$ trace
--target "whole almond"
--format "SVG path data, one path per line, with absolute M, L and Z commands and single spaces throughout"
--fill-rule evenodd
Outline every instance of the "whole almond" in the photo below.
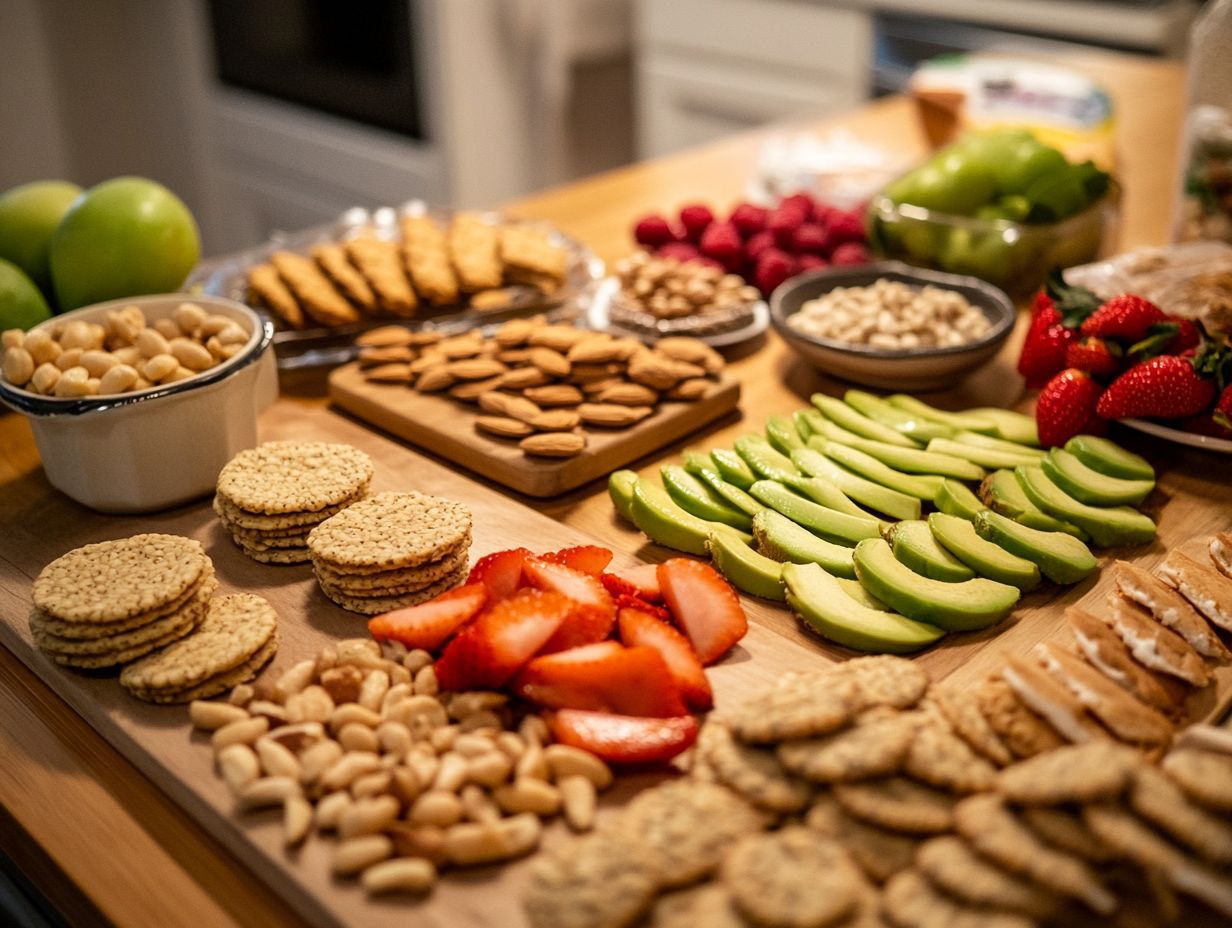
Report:
M 690 378 L 680 382 L 665 395 L 670 399 L 689 401 L 695 401 L 702 398 L 713 385 L 713 381 L 703 378 Z
M 505 415 L 506 405 L 511 398 L 509 394 L 502 393 L 499 391 L 491 391 L 481 394 L 478 398 L 478 403 L 481 409 L 488 413 L 499 416 Z
M 524 391 L 526 397 L 542 407 L 569 406 L 575 406 L 584 400 L 583 394 L 576 386 L 565 384 L 551 384 L 544 386 L 529 388 Z
M 425 330 L 411 333 L 409 344 L 412 346 L 421 348 L 429 346 L 435 346 L 444 340 L 445 336 L 441 332 L 433 330 Z
M 460 380 L 473 381 L 493 378 L 503 373 L 507 370 L 506 366 L 493 358 L 473 358 L 449 362 L 446 368 L 451 375 Z
M 515 319 L 507 322 L 498 328 L 492 337 L 498 345 L 508 348 L 517 347 L 525 344 L 528 338 L 537 327 L 535 323 L 527 319 Z
M 578 342 L 568 349 L 567 358 L 570 362 L 577 364 L 581 363 L 594 364 L 606 363 L 618 359 L 624 349 L 610 335 L 600 333 L 586 338 Z
M 673 360 L 652 351 L 640 351 L 630 359 L 626 374 L 630 380 L 656 390 L 666 390 L 671 388 L 682 378 L 675 370 Z
M 387 363 L 366 368 L 363 372 L 365 379 L 370 382 L 381 383 L 409 383 L 414 378 L 409 369 L 409 365 L 405 363 Z
M 606 403 L 583 403 L 577 408 L 583 422 L 587 424 L 617 428 L 627 427 L 645 418 L 653 413 L 653 408 L 649 406 L 630 406 Z
M 451 386 L 456 382 L 456 378 L 447 370 L 447 365 L 441 364 L 429 368 L 420 375 L 415 382 L 415 389 L 421 392 L 438 392 Z
M 551 377 L 536 367 L 524 367 L 508 371 L 501 375 L 500 390 L 522 390 L 547 384 L 551 381 Z
M 390 325 L 377 328 L 361 334 L 355 338 L 355 344 L 361 348 L 372 347 L 381 347 L 408 346 L 412 344 L 413 334 L 406 327 Z
M 523 439 L 518 446 L 527 454 L 549 457 L 563 458 L 575 456 L 586 448 L 586 437 L 576 432 L 547 432 L 533 435 Z
M 415 354 L 414 350 L 404 345 L 391 346 L 365 347 L 360 349 L 358 356 L 361 366 L 373 366 L 388 363 L 400 362 L 408 363 L 415 359 Z
M 513 418 L 492 415 L 476 417 L 475 424 L 478 429 L 501 437 L 518 438 L 526 437 L 534 432 L 535 428 L 525 422 Z
M 513 348 L 498 351 L 496 355 L 497 359 L 506 364 L 511 365 L 520 365 L 529 363 L 531 349 L 525 348 Z
M 450 359 L 455 360 L 474 357 L 479 354 L 482 347 L 482 339 L 476 335 L 465 335 L 442 339 L 434 346 L 436 350 Z
M 723 358 L 714 349 L 697 339 L 684 336 L 670 336 L 662 339 L 655 343 L 654 350 L 676 360 L 700 366 L 707 370 L 716 362 L 720 369 L 723 365 Z
M 447 358 L 434 350 L 430 349 L 411 362 L 409 368 L 410 373 L 415 377 L 433 367 L 442 366 L 448 362 Z
M 541 413 L 530 421 L 529 425 L 538 431 L 555 432 L 569 431 L 577 427 L 581 421 L 579 414 L 573 410 L 561 409 L 555 409 Z
M 529 358 L 531 365 L 550 377 L 561 378 L 568 376 L 571 368 L 570 363 L 563 354 L 550 348 L 544 347 L 537 347 L 532 350 Z
M 574 364 L 567 379 L 569 383 L 583 386 L 589 383 L 612 378 L 624 370 L 623 363 L 614 362 L 599 364 Z
M 570 325 L 552 325 L 539 327 L 532 331 L 527 339 L 530 345 L 546 347 L 560 353 L 567 352 L 576 344 L 594 335 L 591 331 L 579 329 Z
M 499 376 L 481 380 L 464 381 L 449 388 L 448 393 L 455 398 L 469 402 L 476 402 L 482 394 L 496 390 L 499 385 Z
M 540 414 L 541 410 L 537 404 L 524 396 L 508 396 L 503 411 L 504 415 L 527 423 Z
M 592 397 L 593 401 L 597 403 L 611 403 L 630 406 L 652 406 L 658 401 L 658 395 L 656 391 L 642 384 L 623 382 L 599 392 Z
M 619 377 L 610 377 L 591 383 L 583 384 L 581 387 L 582 392 L 589 397 L 595 396 L 612 387 L 622 384 L 627 384 L 628 382 Z

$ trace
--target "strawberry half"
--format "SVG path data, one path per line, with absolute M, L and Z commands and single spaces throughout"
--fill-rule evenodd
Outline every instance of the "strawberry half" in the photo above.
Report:
M 1165 320 L 1165 315 L 1159 307 L 1142 297 L 1132 294 L 1120 294 L 1105 302 L 1081 324 L 1080 331 L 1082 335 L 1118 339 L 1130 343 L 1136 343 L 1145 337 L 1152 326 Z
M 522 569 L 525 559 L 534 556 L 531 552 L 523 547 L 487 554 L 478 560 L 468 575 L 467 585 L 479 582 L 484 584 L 488 591 L 489 600 L 493 602 L 512 596 L 522 585 Z
M 1118 419 L 1142 417 L 1173 419 L 1193 416 L 1208 408 L 1214 402 L 1217 389 L 1215 381 L 1199 374 L 1200 358 L 1165 355 L 1149 359 L 1132 367 L 1115 380 L 1100 399 L 1097 408 L 1098 414 L 1107 419 Z
M 687 711 L 675 682 L 661 653 L 652 647 L 626 647 L 611 640 L 536 657 L 515 678 L 514 689 L 523 698 L 549 708 L 576 708 L 655 718 L 681 716 Z
M 714 663 L 736 644 L 747 632 L 748 622 L 736 593 L 723 577 L 707 563 L 686 558 L 673 558 L 659 565 L 657 571 L 666 604 L 670 613 L 688 638 L 703 665 Z
M 632 609 L 650 616 L 663 623 L 671 623 L 671 615 L 666 608 L 659 604 L 648 602 L 640 597 L 625 593 L 614 594 L 613 599 L 617 614 L 624 609 Z
M 376 640 L 398 640 L 411 649 L 420 648 L 431 651 L 437 648 L 482 609 L 488 599 L 487 588 L 481 583 L 473 583 L 445 592 L 426 602 L 376 616 L 368 622 L 368 631 Z
M 545 654 L 604 640 L 609 636 L 615 623 L 615 607 L 611 597 L 598 578 L 563 565 L 532 557 L 523 564 L 523 573 L 529 583 L 539 589 L 556 591 L 572 601 L 572 607 L 566 621 L 544 646 Z
M 592 545 L 586 545 L 567 548 L 540 555 L 540 559 L 548 562 L 562 565 L 581 572 L 595 576 L 601 575 L 612 559 L 614 553 L 609 549 Z
M 704 711 L 713 707 L 713 693 L 701 663 L 689 642 L 679 631 L 650 614 L 634 608 L 621 608 L 618 614 L 618 624 L 621 639 L 630 647 L 642 646 L 654 649 L 660 653 L 685 703 L 694 711 Z
M 602 574 L 600 578 L 602 583 L 613 596 L 623 593 L 635 596 L 650 602 L 662 602 L 662 591 L 658 581 L 657 564 L 644 564 Z
M 482 612 L 447 645 L 435 665 L 439 686 L 444 690 L 494 689 L 502 687 L 534 656 L 562 625 L 573 609 L 573 602 L 557 592 L 526 589 L 494 604 Z
M 615 764 L 632 764 L 664 762 L 678 755 L 693 744 L 698 734 L 698 723 L 692 715 L 685 715 L 673 718 L 646 718 L 575 709 L 562 709 L 547 715 L 548 724 L 555 741 L 589 751 L 607 762 Z
M 1097 413 L 1097 404 L 1101 402 L 1103 387 L 1084 371 L 1068 369 L 1058 374 L 1047 383 L 1038 396 L 1035 414 L 1040 443 L 1045 447 L 1061 446 L 1076 434 L 1103 434 L 1107 426 Z

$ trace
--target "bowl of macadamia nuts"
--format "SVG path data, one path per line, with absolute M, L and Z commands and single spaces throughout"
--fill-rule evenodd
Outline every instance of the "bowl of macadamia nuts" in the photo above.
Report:
M 980 279 L 910 267 L 896 262 L 881 262 L 859 267 L 825 269 L 800 275 L 782 284 L 770 297 L 771 322 L 782 337 L 806 360 L 824 374 L 858 383 L 898 390 L 932 390 L 952 385 L 992 358 L 1012 332 L 1016 310 L 1006 293 Z
M 189 500 L 211 491 L 222 466 L 239 451 L 256 445 L 256 415 L 277 396 L 277 374 L 271 350 L 273 328 L 245 305 L 224 298 L 191 296 L 181 293 L 109 301 L 62 314 L 26 331 L 8 330 L 0 334 L 3 351 L 0 373 L 0 403 L 29 417 L 48 481 L 77 501 L 100 511 L 129 512 L 157 510 Z

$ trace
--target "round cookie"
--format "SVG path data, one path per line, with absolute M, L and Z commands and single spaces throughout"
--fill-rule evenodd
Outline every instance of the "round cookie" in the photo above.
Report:
M 949 831 L 954 826 L 953 811 L 957 797 L 903 777 L 889 777 L 884 779 L 834 784 L 833 794 L 844 810 L 854 817 L 889 830 L 919 834 L 931 834 Z
M 891 831 L 865 822 L 846 813 L 838 804 L 833 795 L 826 793 L 819 796 L 804 817 L 804 824 L 811 829 L 842 843 L 856 864 L 872 880 L 882 884 L 896 873 L 911 866 L 921 842 L 919 837 Z
M 68 552 L 46 566 L 32 584 L 32 597 L 35 608 L 63 622 L 104 623 L 127 619 L 159 608 L 181 597 L 198 583 L 211 563 L 199 541 L 179 536 L 162 534 L 141 534 L 126 538 L 86 545 Z
M 391 493 L 378 494 L 358 502 L 318 525 L 309 536 L 308 546 L 314 560 L 323 560 L 342 572 L 375 573 L 401 567 L 415 567 L 437 560 L 464 547 L 471 531 L 471 513 L 464 504 L 415 492 Z
M 239 543 L 240 548 L 246 556 L 256 561 L 267 564 L 290 565 L 308 563 L 311 559 L 307 548 L 303 547 L 271 549 L 266 550 L 251 548 Z
M 276 654 L 280 642 L 277 630 L 248 660 L 233 668 L 186 689 L 167 692 L 151 692 L 140 694 L 139 698 L 161 704 L 187 703 L 200 699 L 206 699 L 235 687 L 252 679 Z
M 324 520 L 363 498 L 366 492 L 366 487 L 352 497 L 339 503 L 309 512 L 293 512 L 274 515 L 248 512 L 236 506 L 233 502 L 218 495 L 214 497 L 213 508 L 223 525 L 230 530 L 237 529 L 254 532 L 284 532 L 307 531 Z
M 124 633 L 137 629 L 164 618 L 178 611 L 191 601 L 206 601 L 218 587 L 212 566 L 209 566 L 199 583 L 171 602 L 150 612 L 142 613 L 129 619 L 103 623 L 89 623 L 67 622 L 57 619 L 36 608 L 31 611 L 30 621 L 32 625 L 37 625 L 40 631 L 57 638 L 77 640 L 90 640 Z
M 850 727 L 822 737 L 782 742 L 776 752 L 779 760 L 788 770 L 808 780 L 821 783 L 846 782 L 884 776 L 897 772 L 912 743 L 918 724 L 919 713 L 897 713 L 882 715 L 880 710 L 873 710 Z
M 395 569 L 378 573 L 351 573 L 318 559 L 314 561 L 314 569 L 318 578 L 351 595 L 362 595 L 367 591 L 387 591 L 403 585 L 410 591 L 409 584 L 420 584 L 416 589 L 420 589 L 458 571 L 469 564 L 469 535 L 461 549 L 438 560 L 416 567 Z
M 224 466 L 217 480 L 217 493 L 236 507 L 250 512 L 271 515 L 312 512 L 350 500 L 365 488 L 373 476 L 373 466 L 368 454 L 346 444 L 282 441 L 267 443 L 239 453 Z
M 1028 805 L 1057 805 L 1069 802 L 1081 803 L 1113 798 L 1120 795 L 1130 782 L 1139 759 L 1133 750 L 1112 741 L 1093 741 L 1078 745 L 1065 746 L 1023 761 L 1000 772 L 996 784 L 998 791 L 1012 802 Z
M 206 600 L 193 602 L 170 614 L 140 627 L 117 634 L 90 639 L 66 639 L 47 633 L 31 619 L 30 628 L 35 642 L 42 650 L 63 655 L 93 655 L 102 656 L 126 651 L 152 640 L 162 639 L 181 629 L 186 632 L 197 625 L 203 617 L 206 609 Z
M 395 596 L 363 597 L 350 596 L 337 591 L 318 580 L 322 590 L 328 598 L 341 607 L 350 611 L 365 615 L 375 615 L 425 602 L 458 585 L 464 580 L 468 572 L 464 564 L 461 569 L 429 586 L 417 591 Z
M 928 840 L 920 847 L 916 856 L 916 865 L 933 884 L 956 899 L 969 904 L 1013 911 L 1037 919 L 1050 918 L 1061 906 L 1061 899 L 1037 884 L 1008 873 L 979 855 L 961 838 L 952 834 Z
M 260 596 L 242 593 L 212 598 L 205 618 L 192 634 L 171 646 L 124 669 L 119 680 L 125 688 L 140 694 L 186 689 L 237 666 L 252 657 L 274 634 L 278 618 L 272 606 Z
M 985 758 L 1000 767 L 1008 766 L 1014 759 L 1013 754 L 992 728 L 980 710 L 974 692 L 949 687 L 935 689 L 929 694 L 956 734 L 970 747 Z
M 942 715 L 929 715 L 926 722 L 917 729 L 904 759 L 903 767 L 905 772 L 919 780 L 935 787 L 961 793 L 976 792 L 992 788 L 997 770 L 986 760 L 978 755 L 960 738 L 951 731 Z
M 771 750 L 753 747 L 737 741 L 723 724 L 710 718 L 703 726 L 698 739 L 695 754 L 703 759 L 719 781 L 760 808 L 778 812 L 797 812 L 806 805 L 812 793 L 810 786 L 786 772 Z
M 1014 913 L 963 905 L 937 889 L 916 870 L 904 870 L 889 881 L 883 894 L 883 907 L 892 922 L 900 928 L 998 928 L 1034 928 L 1036 922 L 1028 917 Z
M 530 864 L 530 884 L 525 897 L 525 910 L 533 928 L 629 928 L 653 902 L 657 888 L 657 860 L 636 837 L 610 831 L 601 831 L 586 835 L 554 852 L 538 855 Z
M 83 670 L 98 670 L 128 664 L 180 640 L 193 631 L 195 627 L 191 621 L 186 621 L 182 626 L 162 637 L 134 645 L 125 650 L 102 655 L 61 654 L 54 652 L 43 652 L 57 664 Z

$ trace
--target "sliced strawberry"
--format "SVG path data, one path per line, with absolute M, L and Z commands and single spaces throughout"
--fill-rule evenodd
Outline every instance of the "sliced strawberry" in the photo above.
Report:
M 600 578 L 604 585 L 613 596 L 623 592 L 651 602 L 661 602 L 663 597 L 657 574 L 657 564 L 643 564 L 636 566 L 602 574 Z
M 573 609 L 573 603 L 558 592 L 526 589 L 496 603 L 482 612 L 447 645 L 435 665 L 437 679 L 441 688 L 446 690 L 489 689 L 499 688 L 509 681 L 562 625 Z
M 646 718 L 575 709 L 562 709 L 547 715 L 548 725 L 556 741 L 589 751 L 609 763 L 630 764 L 664 762 L 676 756 L 695 742 L 699 726 L 694 716 L 686 715 L 673 718 Z
M 747 633 L 748 622 L 735 591 L 713 567 L 703 562 L 686 558 L 673 558 L 657 566 L 658 575 L 668 609 L 689 640 L 702 663 L 708 665 L 718 660 Z
M 522 586 L 522 567 L 525 559 L 534 556 L 531 552 L 523 547 L 487 554 L 475 563 L 467 579 L 467 585 L 481 581 L 488 589 L 489 600 L 493 602 L 509 597 Z
M 599 576 L 612 560 L 613 552 L 607 548 L 591 545 L 584 545 L 567 548 L 540 555 L 540 559 L 565 566 L 583 573 L 595 576 Z
M 651 647 L 660 653 L 681 695 L 691 710 L 704 711 L 713 707 L 713 694 L 701 663 L 689 642 L 679 631 L 650 614 L 634 608 L 621 608 L 618 614 L 619 631 L 622 641 L 630 647 Z
M 614 596 L 614 604 L 618 614 L 621 609 L 632 609 L 649 615 L 664 623 L 671 623 L 671 615 L 666 608 L 661 605 L 649 602 L 637 596 L 625 593 L 619 593 Z
M 483 608 L 488 599 L 487 588 L 481 583 L 473 583 L 445 592 L 426 602 L 379 615 L 371 619 L 368 624 L 369 633 L 377 640 L 398 640 L 409 648 L 436 649 Z
M 524 575 L 530 584 L 536 588 L 556 591 L 574 602 L 572 611 L 557 633 L 544 645 L 544 654 L 604 640 L 609 636 L 615 623 L 615 607 L 611 597 L 598 578 L 562 565 L 532 557 L 527 559 L 523 567 Z
M 515 680 L 516 692 L 524 698 L 550 708 L 578 708 L 657 718 L 679 716 L 687 711 L 675 682 L 661 653 L 652 647 L 625 647 L 614 641 L 605 641 L 537 657 L 528 663 Z

